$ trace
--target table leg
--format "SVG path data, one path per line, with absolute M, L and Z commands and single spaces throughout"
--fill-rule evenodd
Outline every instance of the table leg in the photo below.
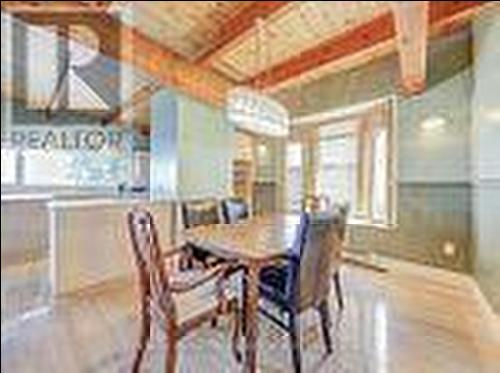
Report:
M 258 282 L 259 270 L 258 266 L 249 266 L 246 275 L 247 296 L 245 312 L 246 329 L 245 358 L 245 373 L 255 373 L 257 370 L 257 348 L 258 326 L 257 319 L 259 295 L 258 288 Z

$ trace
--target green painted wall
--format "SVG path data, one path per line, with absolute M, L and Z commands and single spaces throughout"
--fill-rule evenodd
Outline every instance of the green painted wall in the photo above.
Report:
M 397 95 L 398 197 L 397 226 L 391 230 L 362 226 L 351 228 L 351 247 L 361 251 L 370 251 L 460 271 L 471 272 L 471 190 L 470 183 L 471 161 L 470 148 L 471 110 L 470 106 L 473 84 L 471 64 L 470 30 L 457 34 L 434 41 L 429 47 L 427 90 L 422 94 L 407 98 L 398 91 L 399 72 L 398 59 L 394 54 L 353 69 L 328 76 L 297 89 L 293 87 L 279 94 L 278 98 L 288 105 L 296 116 L 328 111 L 390 95 Z M 448 123 L 442 130 L 424 134 L 420 125 L 423 120 L 432 116 L 443 116 Z M 452 242 L 456 248 L 456 254 L 448 257 L 442 252 L 445 242 Z
M 497 312 L 500 312 L 500 239 L 498 233 L 500 219 L 500 49 L 500 12 L 495 13 L 483 13 L 474 22 L 474 74 L 475 82 L 473 100 L 473 126 L 472 130 L 473 176 L 474 185 L 473 194 L 473 202 L 474 254 L 474 273 L 482 289 Z
M 279 99 L 288 104 L 295 116 L 317 113 L 368 101 L 390 95 L 398 95 L 397 120 L 399 151 L 399 177 L 401 182 L 468 182 L 470 178 L 470 151 L 468 146 L 470 133 L 470 104 L 473 80 L 470 70 L 471 61 L 470 38 L 469 31 L 435 41 L 429 49 L 428 86 L 424 94 L 407 99 L 398 92 L 399 69 L 397 55 L 391 55 L 355 69 L 328 76 L 303 87 L 299 90 L 293 88 L 278 95 Z M 424 119 L 435 115 L 444 116 L 448 122 L 445 132 L 423 138 L 419 125 Z

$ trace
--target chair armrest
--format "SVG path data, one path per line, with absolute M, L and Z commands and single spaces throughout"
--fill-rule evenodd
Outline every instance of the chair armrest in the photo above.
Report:
M 174 279 L 170 285 L 172 292 L 181 293 L 189 291 L 201 285 L 202 285 L 215 278 L 220 282 L 226 279 L 226 274 L 232 270 L 234 266 L 228 263 L 223 263 L 205 271 L 205 273 L 190 280 L 181 281 Z

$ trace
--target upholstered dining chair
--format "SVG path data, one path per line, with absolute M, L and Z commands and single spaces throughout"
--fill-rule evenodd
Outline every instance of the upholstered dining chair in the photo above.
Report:
M 233 314 L 233 323 L 232 348 L 235 358 L 239 361 L 241 357 L 238 351 L 239 327 L 240 318 L 236 296 L 231 296 L 227 275 L 230 269 L 230 264 L 226 263 L 203 272 L 190 271 L 180 273 L 174 276 L 175 260 L 176 255 L 180 254 L 181 250 L 175 249 L 162 253 L 152 215 L 147 211 L 140 209 L 135 209 L 128 213 L 128 223 L 132 246 L 139 275 L 139 279 L 141 314 L 141 328 L 140 337 L 132 367 L 132 373 L 138 373 L 151 333 L 152 326 L 159 325 L 165 331 L 166 340 L 165 372 L 170 373 L 175 372 L 177 356 L 177 343 L 181 338 L 206 321 L 210 321 L 222 314 Z
M 287 254 L 282 263 L 264 268 L 261 273 L 259 286 L 260 296 L 280 311 L 276 314 L 267 308 L 261 307 L 260 311 L 290 334 L 293 363 L 295 372 L 301 372 L 301 360 L 299 334 L 299 316 L 301 312 L 314 307 L 319 313 L 324 341 L 327 353 L 331 353 L 332 347 L 330 332 L 330 320 L 328 300 L 330 294 L 331 272 L 331 261 L 324 258 L 330 258 L 334 246 L 339 244 L 338 235 L 335 224 L 335 218 L 332 214 L 303 212 L 301 216 L 293 245 Z
M 221 223 L 218 202 L 214 199 L 199 199 L 201 200 L 182 201 L 181 206 L 182 218 L 184 229 L 193 228 L 202 225 L 218 224 Z M 202 266 L 206 268 L 219 263 L 219 261 L 212 257 L 203 248 L 190 244 L 188 244 L 184 247 L 186 267 L 192 268 L 194 262 L 201 263 Z
M 328 197 L 323 195 L 322 196 L 308 195 L 303 199 L 303 210 L 306 212 L 323 212 L 331 210 L 334 214 L 336 220 L 335 223 L 341 244 L 335 246 L 332 252 L 332 271 L 336 297 L 339 310 L 343 310 L 345 305 L 341 278 L 342 253 L 345 246 L 345 240 L 347 225 L 347 220 L 349 209 L 349 204 L 334 203 L 332 207 Z
M 242 198 L 233 197 L 222 200 L 221 204 L 223 217 L 226 224 L 233 224 L 249 218 L 249 210 L 248 203 Z

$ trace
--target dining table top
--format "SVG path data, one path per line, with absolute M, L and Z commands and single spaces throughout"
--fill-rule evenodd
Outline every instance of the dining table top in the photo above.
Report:
M 207 225 L 191 228 L 183 232 L 183 239 L 210 252 L 214 255 L 227 259 L 254 261 L 266 261 L 283 256 L 288 249 L 292 247 L 300 217 L 296 214 L 272 214 L 263 216 L 254 217 L 244 221 L 233 224 L 221 224 Z

